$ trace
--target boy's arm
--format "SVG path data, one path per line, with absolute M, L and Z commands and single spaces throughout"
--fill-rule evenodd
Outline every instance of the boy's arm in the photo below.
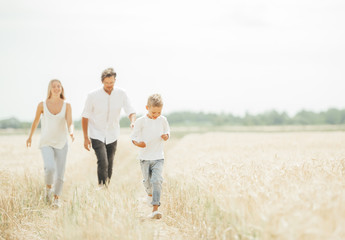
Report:
M 167 141 L 170 137 L 170 127 L 168 122 L 166 118 L 164 118 L 163 127 L 163 135 L 162 133 L 161 138 L 165 141 Z
M 147 147 L 146 146 L 145 142 L 139 140 L 139 136 L 141 135 L 141 122 L 139 121 L 135 121 L 134 127 L 131 136 L 132 143 L 136 146 L 143 148 Z
M 145 142 L 138 142 L 134 140 L 132 140 L 132 143 L 136 146 L 140 147 L 141 148 L 145 148 L 146 146 Z

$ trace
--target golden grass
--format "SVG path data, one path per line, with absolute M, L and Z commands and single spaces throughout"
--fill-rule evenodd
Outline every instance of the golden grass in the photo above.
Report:
M 331 133 L 255 133 L 229 134 L 213 133 L 190 135 L 181 140 L 172 151 L 179 154 L 169 156 L 168 173 L 176 181 L 175 192 L 179 189 L 184 189 L 178 195 L 190 197 L 194 200 L 182 199 L 184 203 L 190 204 L 183 214 L 179 214 L 177 221 L 184 222 L 186 218 L 192 219 L 193 225 L 200 232 L 199 236 L 206 239 L 343 239 L 345 235 L 345 214 L 345 148 L 345 133 L 341 132 Z M 171 209 L 169 215 L 174 213 L 176 209 Z
M 44 189 L 42 160 L 37 146 L 39 137 L 35 136 L 33 149 L 25 149 L 26 135 L 0 136 L 0 143 L 3 147 L 0 151 L 0 239 L 192 239 L 345 239 L 345 204 L 345 132 L 295 132 L 293 133 L 218 133 L 190 134 L 179 140 L 172 139 L 167 144 L 161 210 L 164 214 L 162 220 L 154 221 L 144 218 L 151 211 L 137 199 L 145 195 L 141 182 L 141 173 L 136 157 L 137 149 L 128 142 L 128 132 L 122 135 L 118 145 L 112 181 L 109 189 L 97 190 L 96 159 L 93 153 L 82 150 L 82 136 L 77 134 L 76 141 L 70 146 L 63 193 L 61 197 L 63 204 L 60 209 L 54 210 L 43 201 Z

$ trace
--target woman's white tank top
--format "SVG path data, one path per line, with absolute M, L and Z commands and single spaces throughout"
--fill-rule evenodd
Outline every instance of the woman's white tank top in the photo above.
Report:
M 66 110 L 66 102 L 64 102 L 61 111 L 55 115 L 49 112 L 45 101 L 43 102 L 44 110 L 41 119 L 41 131 L 40 148 L 46 146 L 50 146 L 58 149 L 62 149 L 65 145 L 67 141 L 67 132 L 68 134 L 66 119 L 65 120 Z

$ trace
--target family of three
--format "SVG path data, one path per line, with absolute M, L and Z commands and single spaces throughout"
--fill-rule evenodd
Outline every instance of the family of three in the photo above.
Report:
M 93 91 L 88 94 L 82 114 L 82 127 L 84 138 L 84 148 L 89 151 L 93 147 L 97 160 L 97 174 L 99 187 L 108 187 L 112 175 L 113 163 L 120 131 L 120 115 L 122 108 L 129 118 L 132 131 L 130 139 L 134 145 L 140 148 L 139 156 L 145 190 L 147 194 L 147 199 L 153 208 L 150 218 L 157 219 L 163 217 L 159 211 L 162 183 L 162 172 L 164 161 L 164 142 L 170 138 L 170 130 L 167 118 L 161 115 L 163 104 L 162 97 L 158 94 L 149 95 L 146 106 L 147 114 L 137 119 L 136 114 L 125 91 L 119 87 L 114 87 L 116 80 L 116 72 L 111 68 L 107 68 L 101 74 L 102 87 Z M 49 82 L 46 101 L 39 102 L 29 136 L 26 142 L 27 147 L 31 147 L 32 137 L 41 119 L 41 137 L 39 145 L 43 158 L 46 189 L 44 199 L 55 207 L 60 207 L 59 197 L 62 191 L 68 147 L 68 134 L 74 140 L 71 105 L 65 102 L 64 88 L 59 80 L 55 79 Z

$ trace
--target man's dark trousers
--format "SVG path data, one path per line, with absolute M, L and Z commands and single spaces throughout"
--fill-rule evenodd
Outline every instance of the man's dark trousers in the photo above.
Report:
M 101 185 L 105 184 L 107 185 L 111 179 L 113 166 L 113 162 L 116 150 L 117 145 L 117 141 L 113 142 L 114 143 L 107 144 L 104 142 L 100 141 L 96 139 L 91 139 L 92 147 L 94 149 L 97 159 L 97 165 L 98 183 Z

